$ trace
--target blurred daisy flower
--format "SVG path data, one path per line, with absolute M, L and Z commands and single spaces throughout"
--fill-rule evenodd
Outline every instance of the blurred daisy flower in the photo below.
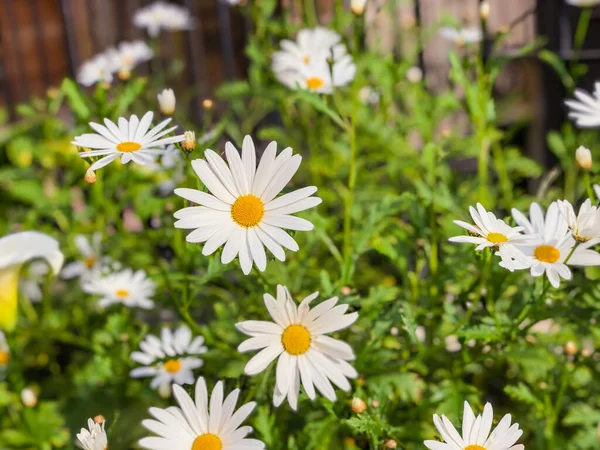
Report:
M 107 450 L 108 446 L 108 439 L 104 428 L 105 426 L 105 421 L 98 423 L 94 422 L 94 420 L 90 418 L 88 421 L 88 429 L 82 428 L 80 432 L 76 436 L 84 450 Z
M 76 235 L 74 241 L 75 245 L 81 256 L 80 260 L 69 263 L 65 265 L 61 272 L 61 278 L 68 280 L 77 277 L 85 278 L 100 273 L 102 265 L 101 262 L 102 257 L 101 250 L 102 235 L 99 231 L 92 235 L 90 239 L 82 235 Z
M 303 29 L 298 34 L 296 42 L 285 40 L 281 41 L 281 50 L 274 53 L 272 61 L 272 69 L 277 79 L 286 86 L 292 89 L 303 89 L 326 94 L 332 93 L 334 87 L 345 86 L 353 80 L 356 73 L 356 67 L 351 56 L 347 51 L 346 46 L 341 42 L 341 36 L 334 31 L 321 27 L 311 29 Z
M 108 55 L 102 53 L 97 55 L 83 63 L 78 70 L 76 78 L 79 83 L 85 86 L 90 86 L 100 82 L 107 83 L 111 83 L 113 80 L 113 75 L 115 71 L 114 63 Z
M 597 199 L 600 199 L 600 185 L 596 184 L 594 184 L 593 187 Z
M 264 371 L 271 362 L 278 358 L 276 373 L 276 382 L 273 400 L 275 406 L 279 406 L 286 398 L 292 409 L 296 410 L 301 382 L 306 393 L 312 401 L 316 398 L 315 386 L 327 399 L 333 402 L 337 398 L 331 382 L 346 392 L 352 388 L 347 378 L 356 378 L 358 374 L 354 368 L 347 362 L 355 359 L 352 348 L 346 343 L 325 335 L 344 329 L 356 321 L 359 314 L 355 312 L 347 314 L 348 305 L 337 305 L 338 297 L 330 298 L 311 309 L 309 305 L 319 294 L 315 293 L 307 297 L 297 307 L 286 286 L 277 285 L 277 299 L 268 294 L 264 295 L 265 305 L 274 322 L 258 321 L 245 321 L 235 325 L 241 332 L 252 337 L 238 346 L 238 351 L 243 352 L 263 349 L 249 361 L 244 370 L 247 375 L 253 376 Z
M 321 203 L 321 198 L 311 196 L 318 190 L 313 186 L 299 189 L 275 198 L 288 183 L 299 168 L 302 158 L 299 154 L 292 156 L 292 148 L 286 148 L 276 157 L 277 143 L 272 141 L 266 148 L 257 166 L 255 146 L 251 138 L 247 135 L 243 141 L 241 158 L 236 148 L 228 141 L 225 150 L 228 164 L 216 153 L 210 149 L 205 151 L 206 160 L 198 159 L 192 161 L 192 167 L 211 194 L 194 189 L 180 188 L 175 190 L 176 195 L 202 206 L 185 207 L 175 213 L 175 228 L 194 229 L 185 239 L 192 243 L 205 242 L 202 253 L 206 256 L 211 254 L 224 244 L 221 258 L 222 264 L 228 264 L 238 256 L 243 273 L 248 275 L 254 263 L 261 272 L 265 270 L 267 262 L 265 247 L 280 261 L 286 260 L 283 246 L 293 251 L 298 251 L 298 243 L 282 229 L 308 231 L 313 229 L 313 223 L 292 214 L 311 208 Z
M 482 415 L 475 416 L 468 402 L 465 401 L 462 425 L 462 437 L 446 416 L 433 415 L 434 423 L 444 442 L 428 440 L 424 442 L 425 446 L 431 450 L 525 450 L 522 444 L 514 445 L 524 432 L 519 427 L 518 423 L 511 424 L 511 414 L 506 414 L 492 432 L 493 418 L 493 409 L 490 403 L 486 404 Z
M 463 243 L 471 243 L 477 245 L 476 250 L 479 251 L 485 248 L 501 248 L 507 246 L 513 246 L 520 243 L 525 243 L 531 240 L 531 236 L 526 236 L 522 234 L 523 227 L 512 227 L 502 220 L 497 218 L 492 212 L 488 212 L 479 202 L 477 208 L 469 207 L 470 214 L 475 224 L 476 225 L 472 225 L 460 220 L 455 220 L 454 223 L 467 230 L 469 234 L 468 236 L 457 236 L 449 239 L 450 242 Z
M 188 30 L 193 28 L 193 19 L 188 9 L 174 4 L 161 1 L 157 1 L 138 10 L 134 14 L 133 21 L 136 27 L 146 29 L 148 33 L 151 37 L 156 37 L 163 30 L 175 31 L 178 30 Z
M 132 70 L 141 63 L 151 60 L 154 54 L 153 50 L 142 40 L 137 40 L 135 41 L 126 41 L 122 42 L 115 48 L 109 48 L 106 52 L 107 57 L 111 60 L 111 64 L 121 79 L 128 79 Z
M 572 205 L 566 200 L 558 201 L 560 211 L 567 222 L 569 228 L 575 240 L 579 242 L 586 242 L 600 237 L 600 209 L 596 206 L 592 206 L 592 199 L 587 199 L 580 207 L 578 214 L 576 214 Z
M 90 125 L 97 133 L 90 133 L 75 137 L 73 144 L 81 147 L 94 149 L 90 151 L 79 152 L 82 158 L 101 156 L 102 157 L 91 165 L 90 170 L 96 170 L 105 166 L 120 156 L 123 165 L 132 160 L 141 165 L 153 163 L 153 157 L 164 153 L 163 145 L 184 141 L 183 135 L 164 137 L 178 127 L 165 128 L 172 119 L 167 119 L 150 129 L 153 116 L 153 112 L 147 112 L 140 120 L 136 115 L 132 115 L 129 120 L 122 117 L 118 119 L 118 126 L 108 119 L 104 119 L 105 126 L 90 121 Z
M 43 296 L 42 286 L 44 283 L 45 278 L 49 271 L 48 265 L 40 261 L 34 261 L 29 266 L 26 274 L 19 283 L 19 290 L 33 303 L 39 302 L 42 300 Z
M 600 126 L 600 82 L 596 82 L 594 93 L 591 95 L 581 89 L 576 89 L 574 93 L 576 99 L 565 100 L 565 103 L 570 110 L 569 114 L 569 118 L 573 120 L 578 127 L 583 128 L 592 128 Z
M 137 307 L 145 309 L 153 309 L 154 303 L 151 299 L 155 292 L 156 287 L 152 279 L 148 278 L 144 270 L 139 270 L 135 272 L 131 269 L 126 269 L 104 276 L 99 275 L 84 281 L 82 287 L 84 291 L 90 294 L 98 295 L 102 297 L 99 302 L 99 306 L 106 307 L 116 304 L 122 304 L 130 308 Z
M 16 326 L 17 314 L 18 280 L 21 268 L 27 261 L 43 258 L 52 269 L 53 273 L 57 274 L 60 270 L 64 260 L 64 256 L 60 250 L 58 242 L 49 235 L 34 231 L 26 231 L 7 235 L 0 239 L 0 329 L 12 330 Z
M 152 389 L 168 389 L 171 384 L 194 384 L 193 370 L 199 368 L 203 365 L 203 360 L 193 355 L 199 355 L 204 353 L 208 350 L 204 345 L 204 338 L 199 336 L 192 339 L 192 332 L 186 326 L 182 326 L 173 332 L 168 328 L 162 328 L 160 338 L 154 335 L 148 335 L 140 344 L 140 351 L 136 351 L 131 354 L 132 360 L 145 366 L 131 370 L 130 375 L 135 378 L 148 377 L 154 377 L 151 383 Z
M 459 44 L 471 43 L 475 43 L 479 42 L 483 39 L 483 35 L 481 29 L 476 26 L 471 26 L 460 28 L 447 26 L 440 28 L 440 35 L 444 37 L 447 40 Z
M 10 361 L 11 356 L 10 349 L 7 342 L 6 338 L 3 332 L 1 330 L 0 333 L 0 367 L 4 367 L 8 365 Z

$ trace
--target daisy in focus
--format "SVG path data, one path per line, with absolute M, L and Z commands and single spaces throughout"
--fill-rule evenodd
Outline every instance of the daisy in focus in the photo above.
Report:
M 178 385 L 173 385 L 173 392 L 179 406 L 165 409 L 155 408 L 150 408 L 149 412 L 156 419 L 147 419 L 142 422 L 142 426 L 159 436 L 142 438 L 138 443 L 142 448 L 154 450 L 178 449 L 205 450 L 265 450 L 265 444 L 257 439 L 245 438 L 253 429 L 249 426 L 240 427 L 257 405 L 253 402 L 246 403 L 236 410 L 240 390 L 236 389 L 224 398 L 224 387 L 221 381 L 217 382 L 209 399 L 207 387 L 204 378 L 200 377 L 197 381 L 195 388 L 195 401 Z
M 124 80 L 129 78 L 132 70 L 141 63 L 151 60 L 153 56 L 153 50 L 143 41 L 138 40 L 134 41 L 125 41 L 120 43 L 117 48 L 111 48 L 106 51 L 107 57 L 111 59 L 111 63 L 115 71 L 117 71 L 120 78 Z
M 281 50 L 273 53 L 272 69 L 277 79 L 284 85 L 291 89 L 303 89 L 326 94 L 332 93 L 334 87 L 341 87 L 350 83 L 354 78 L 356 71 L 356 67 L 350 54 L 348 54 L 346 46 L 341 41 L 341 37 L 338 33 L 323 27 L 319 27 L 312 29 L 303 29 L 298 33 L 296 42 L 288 40 L 281 41 Z
M 592 205 L 591 199 L 587 199 L 580 207 L 578 214 L 576 214 L 572 205 L 566 200 L 558 201 L 560 211 L 566 220 L 573 237 L 578 242 L 587 242 L 593 239 L 600 238 L 600 208 Z
M 8 365 L 10 361 L 11 356 L 10 349 L 7 342 L 6 338 L 3 332 L 1 330 L 0 332 L 0 368 Z
M 97 83 L 101 83 L 110 84 L 113 80 L 113 75 L 116 69 L 113 60 L 103 53 L 95 56 L 81 65 L 76 76 L 78 83 L 85 86 L 91 86 Z
M 576 89 L 574 93 L 576 99 L 565 100 L 565 104 L 570 109 L 569 118 L 574 121 L 577 126 L 581 128 L 594 128 L 600 126 L 600 82 L 596 82 L 593 94 L 591 95 L 581 89 Z
M 192 167 L 200 179 L 209 190 L 210 194 L 195 189 L 181 188 L 175 190 L 176 195 L 199 205 L 181 209 L 175 213 L 175 227 L 194 230 L 186 236 L 187 242 L 196 243 L 205 242 L 202 252 L 207 257 L 224 244 L 220 262 L 227 264 L 238 256 L 243 273 L 248 274 L 254 264 L 261 271 L 265 270 L 267 262 L 265 247 L 280 261 L 285 261 L 284 247 L 295 252 L 299 249 L 298 244 L 284 229 L 308 231 L 313 229 L 313 223 L 292 214 L 309 209 L 321 203 L 321 198 L 311 196 L 318 190 L 313 185 L 276 197 L 292 178 L 298 169 L 302 159 L 301 155 L 292 155 L 292 148 L 286 148 L 277 156 L 277 142 L 270 142 L 257 165 L 254 143 L 248 135 L 243 142 L 241 156 L 233 145 L 228 142 L 225 151 L 228 163 L 212 150 L 205 150 L 205 160 L 197 159 L 192 161 Z
M 82 287 L 86 293 L 102 296 L 98 304 L 102 307 L 108 307 L 114 304 L 122 304 L 127 307 L 131 308 L 138 307 L 145 309 L 153 309 L 154 303 L 151 299 L 154 295 L 156 286 L 152 279 L 148 278 L 144 270 L 139 270 L 135 272 L 130 268 L 104 276 L 100 276 L 93 277 L 84 281 Z
M 278 359 L 276 371 L 276 382 L 273 400 L 275 406 L 279 406 L 287 398 L 292 409 L 297 410 L 300 383 L 311 400 L 316 398 L 315 387 L 324 396 L 332 402 L 337 399 L 332 383 L 346 392 L 352 388 L 347 378 L 356 378 L 358 374 L 348 362 L 355 359 L 352 348 L 344 342 L 326 335 L 346 328 L 355 322 L 359 316 L 357 312 L 346 314 L 349 305 L 337 305 L 338 297 L 330 298 L 311 309 L 310 304 L 319 294 L 315 293 L 307 297 L 297 306 L 286 287 L 277 285 L 277 299 L 268 294 L 264 295 L 265 305 L 274 322 L 248 320 L 235 325 L 239 330 L 251 337 L 238 346 L 238 351 L 243 352 L 262 350 L 245 365 L 245 374 L 252 376 L 264 371 L 273 360 Z
M 203 360 L 195 356 L 205 353 L 207 349 L 204 345 L 204 338 L 199 336 L 192 339 L 192 333 L 188 327 L 182 326 L 173 332 L 168 328 L 162 328 L 160 338 L 154 335 L 148 335 L 140 344 L 140 351 L 136 351 L 131 354 L 132 360 L 145 366 L 136 368 L 129 373 L 133 378 L 154 377 L 151 383 L 152 389 L 159 389 L 164 393 L 173 384 L 194 384 L 193 370 L 199 368 L 203 365 Z
M 476 43 L 480 42 L 483 38 L 482 32 L 480 28 L 476 26 L 470 26 L 462 28 L 458 28 L 446 26 L 439 29 L 440 35 L 444 37 L 447 40 L 459 44 L 463 45 L 467 43 Z
M 449 239 L 450 242 L 461 243 L 470 243 L 478 245 L 475 250 L 479 251 L 485 248 L 500 249 L 513 246 L 517 244 L 523 244 L 531 241 L 531 237 L 522 234 L 523 227 L 512 227 L 502 220 L 497 218 L 492 212 L 488 212 L 479 202 L 477 208 L 469 207 L 470 214 L 475 224 L 476 225 L 472 225 L 460 220 L 455 220 L 454 223 L 467 230 L 469 234 L 468 236 L 457 236 Z
M 454 426 L 446 416 L 433 415 L 434 423 L 444 442 L 430 440 L 424 441 L 425 446 L 431 450 L 524 450 L 524 445 L 516 443 L 523 433 L 517 422 L 511 425 L 511 415 L 506 413 L 492 432 L 493 418 L 493 409 L 490 403 L 486 404 L 482 415 L 475 416 L 469 404 L 465 400 L 462 425 L 462 437 L 457 431 Z
M 136 115 L 132 115 L 129 120 L 122 117 L 118 119 L 118 126 L 108 119 L 104 119 L 105 126 L 90 122 L 90 126 L 97 132 L 77 136 L 72 143 L 79 147 L 93 149 L 89 151 L 79 152 L 82 158 L 102 156 L 101 158 L 93 163 L 88 170 L 94 171 L 105 166 L 120 156 L 123 164 L 133 161 L 140 165 L 150 164 L 154 161 L 153 157 L 164 154 L 163 146 L 183 141 L 183 135 L 164 137 L 177 128 L 176 126 L 164 129 L 172 119 L 167 119 L 150 129 L 153 116 L 153 112 L 147 112 L 140 120 Z
M 76 235 L 74 241 L 75 245 L 81 256 L 80 260 L 69 263 L 64 266 L 60 274 L 63 279 L 70 279 L 78 277 L 87 278 L 92 276 L 101 272 L 101 261 L 102 257 L 101 252 L 102 233 L 96 232 L 89 239 L 82 235 Z
M 106 450 L 108 447 L 108 439 L 104 428 L 106 424 L 104 420 L 100 423 L 96 423 L 91 417 L 88 421 L 88 429 L 82 428 L 80 432 L 76 436 L 84 450 Z
M 133 18 L 135 26 L 146 29 L 148 33 L 151 37 L 157 37 L 161 30 L 175 31 L 180 30 L 188 30 L 193 28 L 193 20 L 188 9 L 174 4 L 161 1 L 157 1 L 136 11 Z

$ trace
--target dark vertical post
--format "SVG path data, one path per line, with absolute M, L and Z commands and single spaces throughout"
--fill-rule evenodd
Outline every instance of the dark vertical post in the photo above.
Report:
M 418 27 L 419 35 L 419 44 L 418 63 L 421 70 L 422 70 L 423 75 L 424 79 L 426 74 L 425 72 L 426 68 L 425 69 L 424 53 L 422 45 L 422 20 L 421 7 L 420 0 L 414 0 L 414 11 L 416 22 L 416 26 Z
M 234 79 L 236 70 L 235 65 L 232 40 L 229 6 L 224 2 L 220 0 L 215 0 L 217 4 L 218 22 L 221 44 L 225 65 L 226 78 L 229 80 Z
M 70 73 L 74 75 L 78 61 L 78 56 L 77 45 L 73 29 L 73 19 L 69 3 L 69 0 L 60 0 L 61 17 L 64 31 L 65 43 L 65 47 L 67 50 L 67 56 Z

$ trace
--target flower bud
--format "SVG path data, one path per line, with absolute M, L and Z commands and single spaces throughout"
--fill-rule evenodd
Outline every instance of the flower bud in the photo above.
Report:
M 597 426 L 597 439 L 599 443 L 600 441 L 600 421 Z
M 129 68 L 125 67 L 123 67 L 118 71 L 118 75 L 119 79 L 124 80 L 122 81 L 128 80 L 131 76 L 131 72 Z
M 171 394 L 171 386 L 167 384 L 163 384 L 159 386 L 158 391 L 160 397 L 164 399 L 166 399 L 170 398 Z
M 395 440 L 390 439 L 384 444 L 384 448 L 389 449 L 395 449 L 397 448 L 397 444 Z
M 590 169 L 592 165 L 592 156 L 590 150 L 584 146 L 580 146 L 576 151 L 576 160 L 579 166 L 583 169 Z
M 93 418 L 93 419 L 96 424 L 101 424 L 105 422 L 105 420 L 104 416 L 100 415 L 98 415 Z
M 373 406 L 371 407 L 378 408 L 380 406 L 380 402 L 377 400 L 372 400 L 371 405 Z
M 176 98 L 173 89 L 165 89 L 156 96 L 158 100 L 161 113 L 165 115 L 171 115 L 174 113 L 176 105 Z
M 359 414 L 363 413 L 367 408 L 367 406 L 365 402 L 361 399 L 357 397 L 353 397 L 351 405 L 353 413 Z
M 416 66 L 412 66 L 407 70 L 406 75 L 407 80 L 412 83 L 417 83 L 423 80 L 423 72 L 421 68 Z
M 214 105 L 213 101 L 211 99 L 207 98 L 208 99 L 204 99 L 202 103 L 203 108 L 207 109 L 212 109 Z
M 353 13 L 359 15 L 363 13 L 364 11 L 367 0 L 351 0 L 351 9 Z
M 490 12 L 490 6 L 489 1 L 485 0 L 480 4 L 480 16 L 482 20 L 487 20 L 489 16 Z
M 84 177 L 84 179 L 87 183 L 92 184 L 96 182 L 97 180 L 97 176 L 95 172 L 93 170 L 89 169 L 88 169 Z
M 196 141 L 195 132 L 193 131 L 185 131 L 184 134 L 184 140 L 182 143 L 182 148 L 187 151 L 189 152 L 193 151 L 196 145 Z
M 29 408 L 32 408 L 36 406 L 38 402 L 38 396 L 36 392 L 32 389 L 28 387 L 24 388 L 21 392 L 21 399 L 24 405 Z
M 572 341 L 569 341 L 565 344 L 564 349 L 566 354 L 570 356 L 572 356 L 576 355 L 578 351 L 578 347 L 576 343 Z

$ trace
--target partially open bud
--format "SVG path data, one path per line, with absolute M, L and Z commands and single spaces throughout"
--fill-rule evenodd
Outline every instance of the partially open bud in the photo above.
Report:
M 119 79 L 124 80 L 122 81 L 128 80 L 131 76 L 131 72 L 129 68 L 125 67 L 124 67 L 119 70 L 118 75 Z
M 576 151 L 576 160 L 579 166 L 583 169 L 587 170 L 591 168 L 592 164 L 592 158 L 591 151 L 587 148 L 581 145 Z
M 156 96 L 158 100 L 161 113 L 165 115 L 171 115 L 174 113 L 176 105 L 176 99 L 173 89 L 165 89 Z
M 188 131 L 184 132 L 184 140 L 182 143 L 182 148 L 187 151 L 189 152 L 193 151 L 196 145 L 196 141 L 195 132 L 193 131 Z
M 397 442 L 391 439 L 384 444 L 384 448 L 389 449 L 396 449 L 397 447 Z
M 565 344 L 564 349 L 566 354 L 571 356 L 576 355 L 578 351 L 578 347 L 576 343 L 572 341 L 569 341 Z
M 490 6 L 489 1 L 485 0 L 480 4 L 480 16 L 482 20 L 487 20 L 489 16 L 490 12 Z
M 204 99 L 202 103 L 203 108 L 208 109 L 212 109 L 214 105 L 213 101 L 212 100 L 207 98 L 208 99 Z
M 407 70 L 406 75 L 407 80 L 412 83 L 417 83 L 422 81 L 423 77 L 423 72 L 421 68 L 417 66 L 412 66 Z
M 38 402 L 38 396 L 36 392 L 32 389 L 28 387 L 24 388 L 21 392 L 21 398 L 24 405 L 29 408 L 32 408 L 36 406 Z
M 364 11 L 367 0 L 351 0 L 351 9 L 353 13 L 359 15 L 363 13 Z
M 158 391 L 160 397 L 164 399 L 166 399 L 170 398 L 171 394 L 171 386 L 167 384 L 163 384 L 159 386 Z
M 96 182 L 97 180 L 97 176 L 95 172 L 93 170 L 89 169 L 88 169 L 84 177 L 84 179 L 87 183 L 92 184 Z
M 105 422 L 105 420 L 104 416 L 100 415 L 98 415 L 93 418 L 93 419 L 96 424 L 101 424 Z
M 360 414 L 364 412 L 367 408 L 367 406 L 365 402 L 361 399 L 355 396 L 352 400 L 351 407 L 353 412 L 357 414 Z

